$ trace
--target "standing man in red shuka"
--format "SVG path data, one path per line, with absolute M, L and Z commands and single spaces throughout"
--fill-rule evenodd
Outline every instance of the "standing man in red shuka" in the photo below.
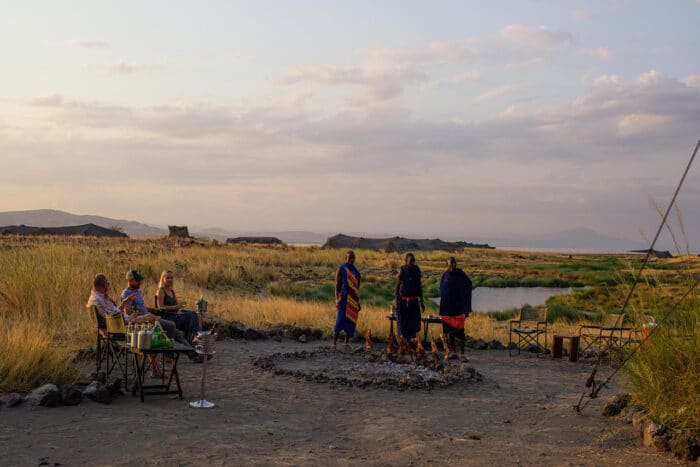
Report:
M 442 276 L 440 286 L 440 302 L 439 313 L 443 323 L 443 333 L 449 340 L 449 345 L 455 349 L 455 339 L 459 341 L 462 355 L 464 353 L 465 339 L 464 325 L 467 317 L 472 311 L 471 304 L 472 288 L 472 284 L 470 279 L 462 269 L 457 268 L 457 263 L 455 257 L 450 257 L 447 262 L 447 270 Z

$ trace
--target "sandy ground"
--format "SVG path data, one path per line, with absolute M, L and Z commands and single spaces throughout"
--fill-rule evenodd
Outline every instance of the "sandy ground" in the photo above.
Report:
M 304 344 L 293 342 L 251 342 L 230 340 L 217 342 L 217 355 L 210 363 L 211 374 L 207 398 L 218 405 L 212 410 L 192 410 L 186 401 L 198 399 L 201 367 L 184 360 L 179 367 L 185 393 L 183 402 L 172 396 L 154 396 L 141 403 L 129 394 L 106 406 L 87 401 L 76 407 L 0 409 L 0 465 L 55 465 L 139 465 L 358 465 L 518 465 L 653 465 L 674 464 L 674 458 L 642 447 L 631 426 L 620 419 L 604 419 L 600 414 L 604 401 L 614 396 L 613 390 L 607 390 L 579 416 L 571 410 L 590 368 L 589 364 L 533 358 L 532 354 L 509 358 L 507 351 L 468 351 L 469 364 L 484 376 L 483 383 L 464 383 L 441 389 L 400 391 L 372 388 L 351 388 L 303 381 L 290 376 L 275 376 L 253 366 L 251 358 L 276 352 L 297 351 L 328 343 Z

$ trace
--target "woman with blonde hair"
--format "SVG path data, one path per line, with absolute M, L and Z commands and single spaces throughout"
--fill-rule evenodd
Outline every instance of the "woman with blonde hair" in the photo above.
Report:
M 196 312 L 183 310 L 184 303 L 179 301 L 173 287 L 174 279 L 174 272 L 167 270 L 162 272 L 159 280 L 158 289 L 156 296 L 156 306 L 163 314 L 164 319 L 172 321 L 176 324 L 177 328 L 185 335 L 190 342 L 194 341 L 200 329 L 198 316 Z

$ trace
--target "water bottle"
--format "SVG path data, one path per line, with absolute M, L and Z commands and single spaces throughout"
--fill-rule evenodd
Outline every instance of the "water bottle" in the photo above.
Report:
M 159 326 L 155 326 L 153 331 L 152 334 L 152 340 L 151 344 L 152 348 L 159 348 L 161 347 L 162 339 L 162 334 Z

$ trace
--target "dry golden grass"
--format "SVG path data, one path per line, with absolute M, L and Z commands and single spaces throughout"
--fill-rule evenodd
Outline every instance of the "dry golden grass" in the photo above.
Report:
M 209 300 L 211 312 L 224 318 L 240 320 L 247 325 L 260 327 L 281 322 L 321 328 L 330 333 L 335 319 L 333 298 L 323 296 L 317 301 L 302 301 L 265 294 L 271 284 L 280 284 L 284 287 L 332 284 L 334 271 L 343 259 L 344 251 L 310 248 L 213 245 L 207 242 L 162 239 L 26 238 L 9 236 L 0 238 L 0 374 L 0 391 L 25 390 L 45 382 L 67 382 L 75 375 L 70 358 L 77 348 L 93 343 L 94 332 L 86 316 L 84 305 L 88 297 L 92 277 L 99 272 L 107 274 L 112 283 L 112 296 L 116 297 L 125 285 L 124 274 L 128 269 L 137 268 L 145 275 L 143 287 L 147 304 L 151 304 L 161 270 L 175 270 L 177 294 L 191 305 L 202 293 Z M 567 269 L 578 261 L 587 264 L 595 260 L 585 257 L 487 250 L 466 250 L 456 254 L 459 263 L 473 274 L 528 277 L 546 273 L 565 277 Z M 358 264 L 363 274 L 363 287 L 366 298 L 371 284 L 392 284 L 398 267 L 402 264 L 402 254 L 358 250 Z M 478 338 L 508 342 L 507 322 L 499 322 L 474 313 L 467 322 L 467 333 Z M 387 306 L 376 307 L 364 301 L 357 328 L 363 332 L 369 328 L 376 337 L 384 338 L 388 333 Z M 443 270 L 445 261 L 451 254 L 444 252 L 417 252 L 416 257 L 428 280 L 435 282 Z M 696 271 L 700 260 L 687 257 L 672 263 L 660 263 L 657 273 L 676 274 L 677 262 Z M 555 323 L 553 333 L 573 327 Z M 441 326 L 431 326 L 433 338 L 439 334 Z

